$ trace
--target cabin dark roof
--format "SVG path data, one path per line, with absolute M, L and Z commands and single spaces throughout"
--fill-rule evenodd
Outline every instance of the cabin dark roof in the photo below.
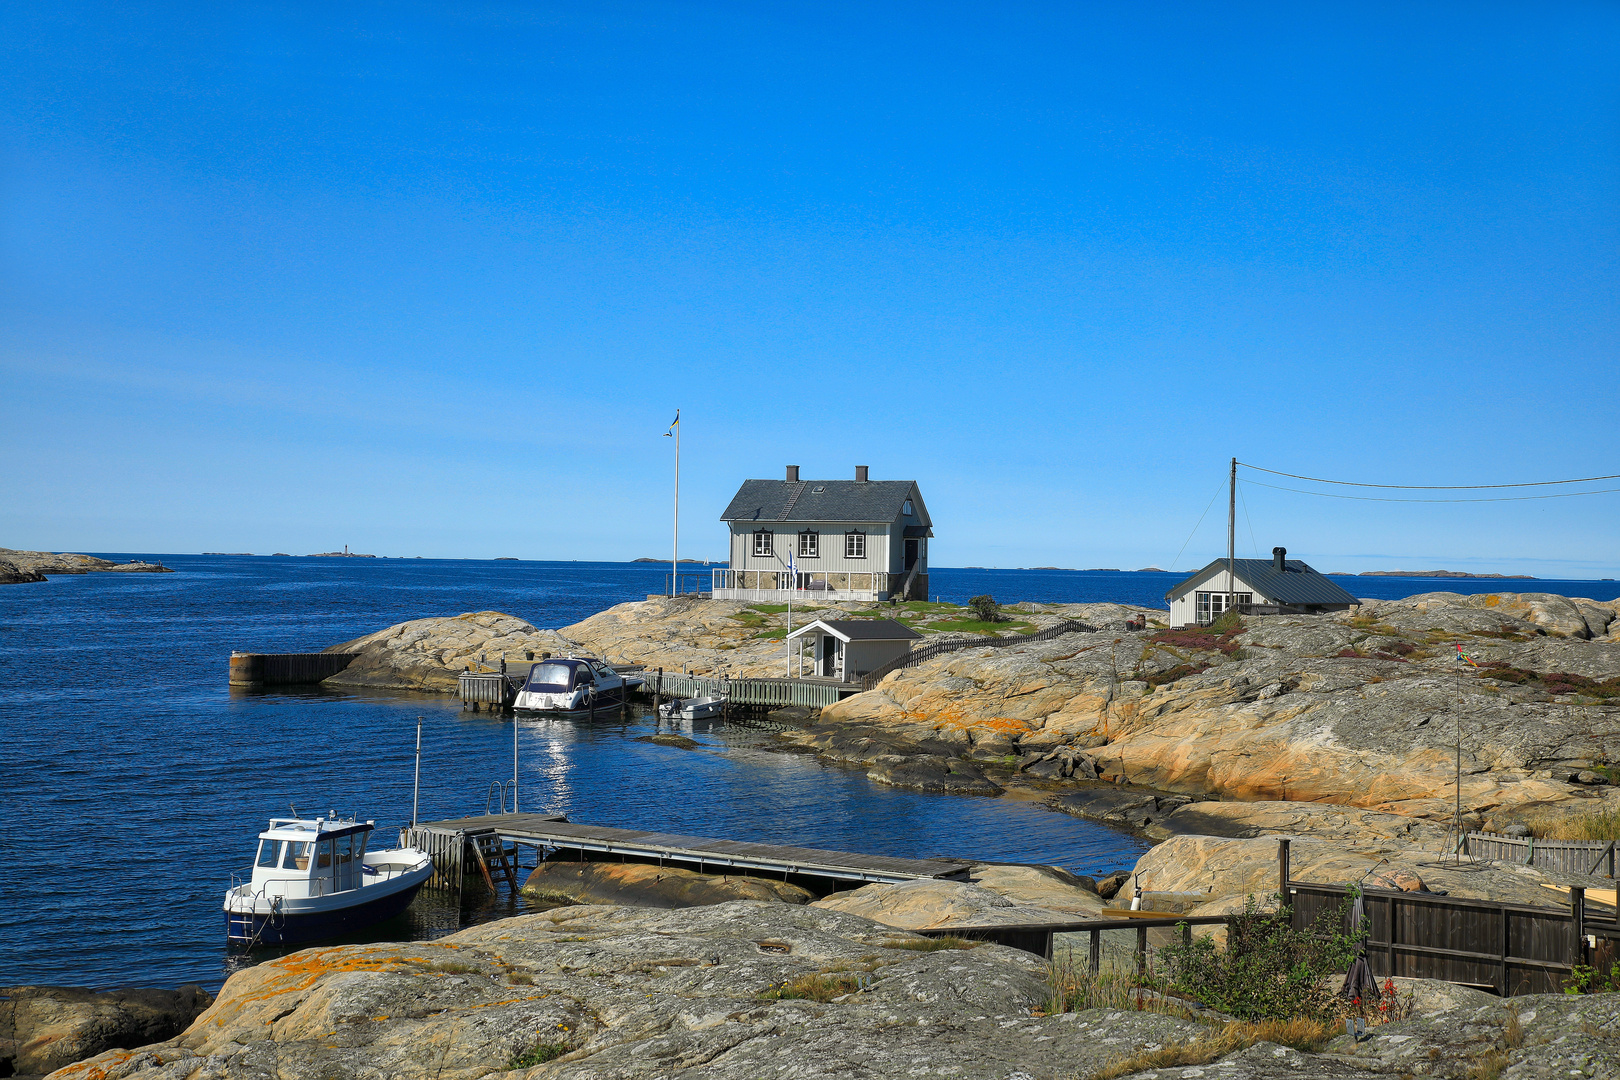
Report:
M 1276 571 L 1273 561 L 1257 559 L 1235 559 L 1233 568 L 1237 579 L 1270 601 L 1283 604 L 1359 604 L 1357 598 L 1301 560 L 1285 560 L 1285 571 Z M 1218 559 L 1171 588 L 1166 594 L 1166 599 L 1173 599 L 1205 581 L 1223 576 L 1228 560 Z
M 889 523 L 900 517 L 903 504 L 915 489 L 915 482 L 908 480 L 884 481 L 822 480 L 797 481 L 750 479 L 744 482 L 722 515 L 721 521 L 815 521 L 861 523 Z M 925 512 L 918 502 L 919 515 Z
M 816 620 L 791 635 L 796 637 L 818 625 L 831 631 L 848 640 L 920 640 L 921 635 L 898 621 L 886 619 L 869 619 L 865 620 Z

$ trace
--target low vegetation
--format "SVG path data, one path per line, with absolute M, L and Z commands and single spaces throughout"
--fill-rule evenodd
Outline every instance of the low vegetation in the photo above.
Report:
M 963 950 L 977 948 L 980 942 L 953 936 L 944 936 L 935 938 L 918 938 L 891 940 L 881 943 L 881 947 L 887 949 L 906 950 L 918 952 L 930 952 L 952 950 Z
M 985 623 L 997 623 L 1007 621 L 1006 617 L 1000 612 L 1000 606 L 990 594 L 985 594 L 970 598 L 968 605 L 973 612 L 976 620 Z
M 1606 700 L 1620 698 L 1620 678 L 1599 681 L 1573 673 L 1556 672 L 1540 673 L 1515 667 L 1503 661 L 1497 661 L 1480 665 L 1477 674 L 1481 677 L 1541 690 L 1552 695 L 1578 694 Z
M 816 973 L 801 975 L 770 986 L 758 996 L 764 1000 L 808 1000 L 825 1003 L 869 987 L 873 981 L 872 972 L 892 961 L 882 961 L 876 956 L 864 957 L 861 963 L 855 965 L 839 964 Z
M 507 1064 L 507 1069 L 525 1069 L 550 1062 L 572 1051 L 575 1047 L 573 1040 L 566 1036 L 543 1035 L 536 1041 L 514 1052 Z M 562 1027 L 561 1032 L 566 1033 L 567 1029 Z
M 1582 841 L 1599 841 L 1620 840 L 1620 808 L 1609 808 L 1578 815 L 1563 815 L 1551 810 L 1532 811 L 1524 815 L 1523 822 L 1534 837 L 1542 839 Z M 1603 770 L 1611 776 L 1620 769 L 1610 768 Z
M 1206 627 L 1190 626 L 1177 630 L 1165 630 L 1150 637 L 1151 642 L 1189 651 L 1217 651 L 1232 656 L 1239 653 L 1240 647 L 1233 639 L 1246 629 L 1244 622 L 1235 612 L 1227 612 Z
M 1206 1064 L 1260 1042 L 1269 1042 L 1307 1052 L 1319 1051 L 1343 1030 L 1335 1022 L 1301 1017 L 1292 1019 L 1230 1024 L 1224 1025 L 1202 1039 L 1171 1043 L 1157 1050 L 1141 1052 L 1116 1061 L 1094 1074 L 1092 1080 L 1105 1080 L 1153 1069 Z

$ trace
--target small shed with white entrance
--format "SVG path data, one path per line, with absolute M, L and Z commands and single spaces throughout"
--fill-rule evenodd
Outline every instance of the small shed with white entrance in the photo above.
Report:
M 1210 624 L 1230 607 L 1242 614 L 1308 613 L 1345 610 L 1360 603 L 1359 599 L 1302 561 L 1286 559 L 1286 548 L 1275 547 L 1272 560 L 1246 559 L 1218 559 L 1173 587 L 1165 596 L 1170 602 L 1170 625 L 1174 628 Z
M 791 656 L 797 655 L 792 669 L 796 675 L 802 672 L 806 642 L 810 644 L 814 676 L 851 682 L 888 663 L 909 653 L 913 642 L 922 636 L 896 620 L 883 619 L 860 620 L 816 620 L 790 633 L 786 638 Z

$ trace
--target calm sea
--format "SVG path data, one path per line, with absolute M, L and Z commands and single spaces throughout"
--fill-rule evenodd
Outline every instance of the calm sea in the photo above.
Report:
M 224 949 L 221 898 L 232 874 L 249 864 L 254 835 L 270 815 L 335 810 L 377 820 L 381 842 L 410 814 L 412 750 L 417 716 L 424 722 L 422 817 L 429 819 L 483 811 L 489 784 L 512 773 L 512 722 L 462 710 L 447 697 L 327 691 L 232 693 L 225 684 L 229 651 L 313 651 L 405 619 L 495 608 L 553 628 L 662 588 L 666 569 L 635 564 L 219 557 L 132 553 L 176 568 L 175 575 L 63 575 L 41 584 L 0 586 L 0 983 L 169 986 L 195 981 L 214 988 L 244 959 Z M 947 855 L 1056 864 L 1093 874 L 1131 865 L 1144 846 L 1126 834 L 1050 812 L 1029 801 L 924 795 L 875 786 L 861 773 L 774 751 L 769 733 L 738 724 L 696 732 L 697 751 L 636 742 L 656 725 L 639 713 L 613 722 L 524 721 L 518 734 L 525 808 L 565 812 L 576 821 L 905 856 Z M 1177 574 L 934 569 L 931 590 L 952 601 L 987 592 L 1006 602 L 1110 600 L 1157 605 Z M 518 909 L 509 896 L 467 907 L 425 894 L 390 935 L 429 937 Z M 1505 587 L 1481 582 L 1358 579 L 1355 592 L 1389 597 L 1442 588 L 1464 591 Z M 1505 586 L 1601 597 L 1613 583 L 1533 582 Z

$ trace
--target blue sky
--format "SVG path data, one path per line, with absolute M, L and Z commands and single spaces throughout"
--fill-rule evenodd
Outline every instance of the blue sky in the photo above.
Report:
M 683 409 L 682 554 L 722 554 L 719 513 L 740 480 L 801 464 L 807 477 L 916 477 L 936 521 L 936 565 L 1169 566 L 1223 480 L 1228 457 L 1302 474 L 1387 483 L 1502 483 L 1619 473 L 1620 11 L 1614 4 L 1092 5 L 445 4 L 62 4 L 7 5 L 0 22 L 0 546 L 83 550 L 310 552 L 340 547 L 397 555 L 609 559 L 668 553 L 671 442 L 659 436 Z M 1400 505 L 1329 500 L 1245 485 L 1239 554 L 1280 544 L 1326 570 L 1436 567 L 1583 577 L 1620 572 L 1620 494 L 1518 503 Z M 1197 566 L 1225 549 L 1219 501 L 1178 561 Z

